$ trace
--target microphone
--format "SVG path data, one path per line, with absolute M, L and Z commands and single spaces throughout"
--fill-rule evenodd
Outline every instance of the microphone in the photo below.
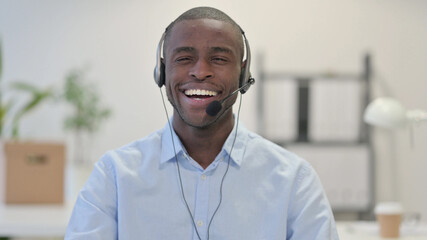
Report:
M 250 78 L 247 83 L 246 83 L 241 87 L 237 89 L 230 94 L 222 100 L 220 101 L 214 101 L 210 103 L 206 109 L 206 113 L 211 116 L 214 116 L 218 114 L 222 108 L 222 103 L 241 90 L 244 90 L 243 94 L 248 89 L 246 88 L 250 86 L 248 85 L 252 85 L 255 83 L 255 79 L 251 78 Z

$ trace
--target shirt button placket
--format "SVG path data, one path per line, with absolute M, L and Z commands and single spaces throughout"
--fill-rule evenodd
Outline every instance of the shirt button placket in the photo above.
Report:
M 208 216 L 209 196 L 209 179 L 207 175 L 205 174 L 201 174 L 198 181 L 196 193 L 196 200 L 194 217 L 196 222 L 196 226 L 199 233 L 203 240 L 204 239 L 206 238 L 206 220 Z

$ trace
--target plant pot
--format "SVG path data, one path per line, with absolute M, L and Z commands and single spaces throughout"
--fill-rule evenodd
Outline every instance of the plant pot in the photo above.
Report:
M 65 155 L 65 145 L 60 143 L 34 142 L 2 141 L 0 149 L 0 158 L 3 158 L 3 168 L 6 172 L 0 174 L 5 176 L 4 199 L 7 204 L 42 204 L 46 203 L 59 204 L 64 202 L 64 177 Z

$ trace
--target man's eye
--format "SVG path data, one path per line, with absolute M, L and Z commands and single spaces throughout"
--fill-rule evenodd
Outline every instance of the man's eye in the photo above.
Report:
M 228 62 L 227 58 L 221 57 L 213 57 L 211 60 L 218 63 L 224 63 Z
M 183 63 L 191 61 L 191 58 L 189 57 L 181 57 L 179 58 L 178 58 L 174 61 L 178 63 Z

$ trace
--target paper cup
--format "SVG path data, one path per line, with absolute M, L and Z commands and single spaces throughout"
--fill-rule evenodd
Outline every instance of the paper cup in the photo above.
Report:
M 386 238 L 398 238 L 400 234 L 400 226 L 402 219 L 403 209 L 401 204 L 397 202 L 385 202 L 377 204 L 375 208 L 375 212 L 378 224 L 379 224 L 381 237 Z

